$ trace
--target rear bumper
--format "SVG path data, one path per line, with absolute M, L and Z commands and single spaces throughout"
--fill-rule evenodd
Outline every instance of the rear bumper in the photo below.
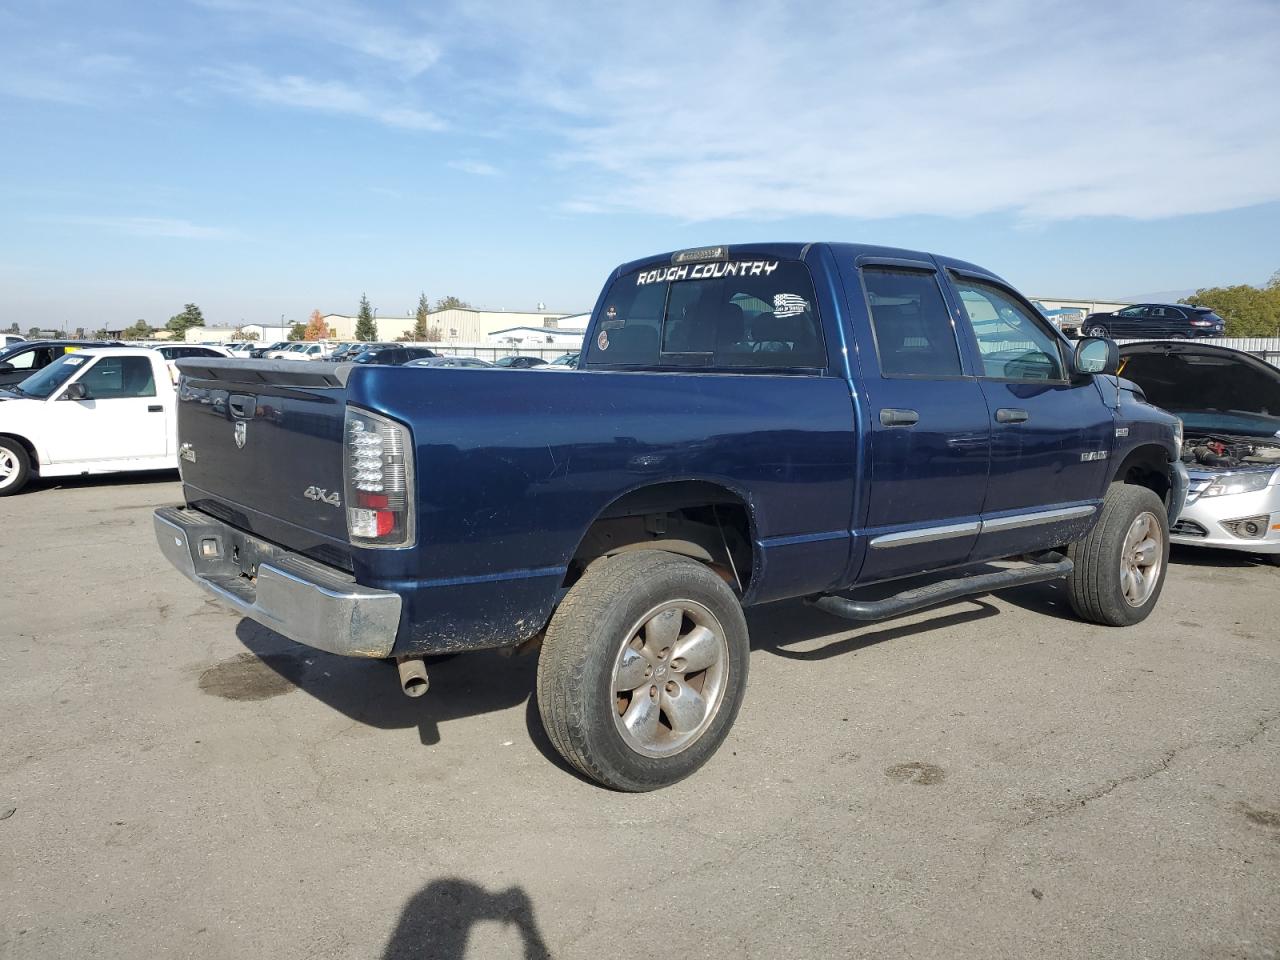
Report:
M 402 600 L 397 593 L 363 587 L 347 574 L 252 537 L 204 513 L 187 508 L 165 507 L 154 512 L 154 529 L 161 552 L 182 573 L 231 609 L 297 642 L 334 654 L 383 659 L 392 655 L 399 625 Z M 258 561 L 255 578 L 246 577 L 232 556 L 232 546 L 248 541 Z

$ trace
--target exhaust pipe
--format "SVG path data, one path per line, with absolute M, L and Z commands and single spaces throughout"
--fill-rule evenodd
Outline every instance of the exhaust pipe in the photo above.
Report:
M 424 660 L 421 656 L 397 660 L 397 665 L 401 687 L 404 694 L 409 697 L 414 698 L 423 696 L 429 690 L 429 681 Z

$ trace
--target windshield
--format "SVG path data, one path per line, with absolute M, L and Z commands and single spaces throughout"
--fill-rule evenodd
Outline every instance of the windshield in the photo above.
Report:
M 23 380 L 19 386 L 9 388 L 15 392 L 37 399 L 46 399 L 58 390 L 69 380 L 88 362 L 94 358 L 78 354 L 67 354 L 50 364 L 37 373 Z

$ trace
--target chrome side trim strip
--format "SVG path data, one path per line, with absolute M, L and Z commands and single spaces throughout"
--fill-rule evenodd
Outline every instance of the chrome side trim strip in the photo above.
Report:
M 874 537 L 868 542 L 871 549 L 879 549 L 912 545 L 976 534 L 1017 529 L 1064 520 L 1087 517 L 1095 513 L 1097 509 L 1093 504 L 1043 511 L 1039 511 L 979 521 L 951 524 L 885 534 Z
M 1075 507 L 1021 514 L 982 521 L 982 532 L 1016 529 L 1063 520 L 1087 517 L 1093 514 L 1097 508 L 1091 505 Z
M 877 549 L 910 545 L 976 534 L 980 528 L 980 522 L 968 522 L 885 534 L 872 538 L 868 545 L 873 549 Z

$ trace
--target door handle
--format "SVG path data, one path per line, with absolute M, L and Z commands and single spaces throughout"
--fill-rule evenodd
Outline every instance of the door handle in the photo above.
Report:
M 159 413 L 163 412 L 163 405 L 149 405 L 146 412 L 153 413 Z
M 1012 408 L 999 408 L 996 412 L 996 421 L 1002 423 L 1020 423 L 1028 421 L 1030 417 L 1029 412 L 1025 410 Z
M 881 424 L 886 427 L 897 426 L 910 426 L 916 424 L 919 420 L 919 415 L 917 411 L 909 409 L 886 408 L 881 410 L 879 415 Z

